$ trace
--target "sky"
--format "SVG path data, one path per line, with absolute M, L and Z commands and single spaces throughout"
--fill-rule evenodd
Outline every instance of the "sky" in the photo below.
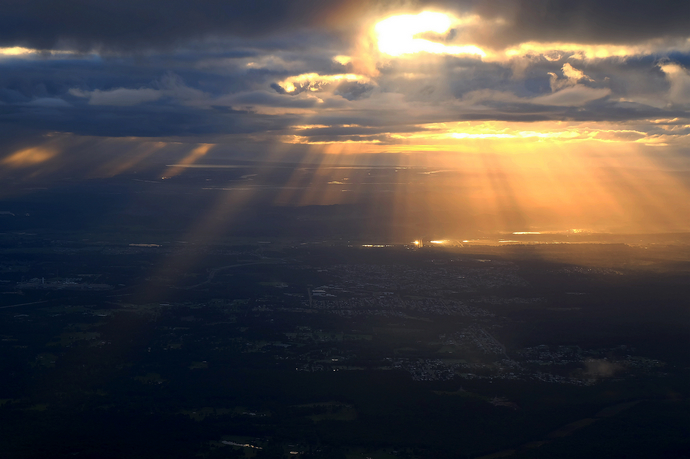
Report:
M 690 197 L 684 172 L 690 170 L 690 3 L 674 1 L 602 0 L 565 1 L 547 0 L 376 1 L 255 0 L 251 2 L 162 0 L 105 2 L 92 0 L 8 0 L 0 17 L 0 175 L 39 177 L 48 174 L 112 175 L 122 173 L 155 156 L 188 165 L 216 160 L 296 161 L 319 164 L 387 164 L 458 169 L 483 174 L 492 187 L 531 197 L 530 201 L 555 208 L 584 196 L 588 206 L 607 203 L 620 214 L 637 205 L 636 221 L 649 220 L 645 209 L 654 208 L 664 215 L 667 229 L 683 229 L 688 222 L 678 217 Z

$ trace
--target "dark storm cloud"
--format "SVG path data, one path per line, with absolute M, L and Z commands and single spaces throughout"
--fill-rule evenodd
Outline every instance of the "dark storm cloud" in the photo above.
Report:
M 187 0 L 125 0 L 113 1 L 91 0 L 10 0 L 3 3 L 0 19 L 0 46 L 22 45 L 38 49 L 51 49 L 61 42 L 81 50 L 99 49 L 117 51 L 139 51 L 151 48 L 168 49 L 192 40 L 208 37 L 230 36 L 254 38 L 314 26 L 334 28 L 338 18 L 351 19 L 356 16 L 357 3 L 363 8 L 367 3 L 362 1 L 284 0 L 254 0 L 250 1 L 224 0 L 191 1 Z
M 590 43 L 619 43 L 624 44 L 657 37 L 686 37 L 690 26 L 690 3 L 670 0 L 653 1 L 641 0 L 527 0 L 508 1 L 494 0 L 475 3 L 477 13 L 484 15 L 505 16 L 512 24 L 511 31 L 503 36 L 503 40 L 516 42 L 528 40 L 571 41 Z
M 529 41 L 627 44 L 655 38 L 686 38 L 690 27 L 690 2 L 670 0 L 649 1 L 643 0 L 489 0 L 442 1 L 417 2 L 418 8 L 434 6 L 442 10 L 450 10 L 459 13 L 475 13 L 486 19 L 503 19 L 503 24 L 478 30 L 475 36 L 481 44 L 501 47 Z
M 3 3 L 0 19 L 0 46 L 21 45 L 41 49 L 51 49 L 61 42 L 85 50 L 96 48 L 120 51 L 140 51 L 149 48 L 171 48 L 192 40 L 210 36 L 236 36 L 253 38 L 312 27 L 341 31 L 356 25 L 367 11 L 399 11 L 403 8 L 417 10 L 427 7 L 434 7 L 462 13 L 476 13 L 486 18 L 503 18 L 507 23 L 500 27 L 500 34 L 491 28 L 482 31 L 481 42 L 503 45 L 532 40 L 626 43 L 658 37 L 685 37 L 690 27 L 690 2 L 663 0 L 652 2 L 645 0 L 496 0 L 434 1 L 392 1 L 364 2 L 360 0 L 263 0 L 243 1 L 209 0 L 200 2 L 185 0 L 112 1 L 90 0 L 10 0 Z
M 69 132 L 81 135 L 121 137 L 126 136 L 156 137 L 242 134 L 284 129 L 295 121 L 295 117 L 261 115 L 235 108 L 221 98 L 187 86 L 178 75 L 167 73 L 145 86 L 134 85 L 131 79 L 139 79 L 124 75 L 109 83 L 115 83 L 115 89 L 90 91 L 75 89 L 79 83 L 90 82 L 96 86 L 106 86 L 95 76 L 86 71 L 76 78 L 64 78 L 46 73 L 43 78 L 53 84 L 45 84 L 39 79 L 22 85 L 17 83 L 23 72 L 14 71 L 3 74 L 7 79 L 0 78 L 0 84 L 4 83 L 5 87 L 0 89 L 0 125 L 47 131 Z M 270 101 L 270 94 L 263 98 L 248 92 L 232 104 L 256 102 L 279 105 L 281 101 Z M 291 105 L 295 106 L 314 103 L 295 100 Z M 138 89 L 125 89 L 121 86 L 134 86 Z M 203 106 L 188 105 L 203 102 Z

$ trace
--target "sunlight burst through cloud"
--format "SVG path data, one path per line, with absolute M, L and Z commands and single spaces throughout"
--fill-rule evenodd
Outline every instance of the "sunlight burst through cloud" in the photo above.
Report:
M 417 38 L 418 35 L 427 33 L 442 34 L 449 32 L 453 25 L 459 21 L 448 14 L 428 11 L 413 15 L 399 15 L 390 17 L 379 22 L 375 27 L 379 51 L 392 56 L 399 56 L 423 52 L 435 54 L 446 54 L 459 55 L 466 54 L 482 56 L 487 55 L 484 51 L 475 45 L 452 46 L 422 38 Z

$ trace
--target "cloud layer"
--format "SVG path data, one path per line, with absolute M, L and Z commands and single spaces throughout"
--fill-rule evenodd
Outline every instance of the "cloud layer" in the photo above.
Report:
M 612 142 L 671 148 L 684 153 L 687 143 L 690 96 L 690 5 L 680 2 L 565 1 L 471 0 L 457 2 L 387 1 L 317 1 L 193 2 L 181 1 L 119 2 L 27 0 L 9 2 L 0 18 L 0 97 L 0 126 L 4 132 L 61 133 L 78 136 L 121 137 L 226 144 L 251 149 L 341 144 L 350 152 L 354 144 L 373 152 L 424 151 L 433 148 L 453 150 L 477 139 L 516 139 Z M 500 123 L 562 123 L 532 129 L 510 126 L 499 132 Z M 587 135 L 556 135 L 587 123 Z M 4 157 L 16 152 L 7 146 Z

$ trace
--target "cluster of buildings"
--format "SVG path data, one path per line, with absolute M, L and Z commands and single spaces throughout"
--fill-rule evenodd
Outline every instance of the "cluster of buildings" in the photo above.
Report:
M 46 280 L 43 276 L 40 278 L 33 278 L 27 281 L 17 283 L 16 288 L 20 290 L 42 289 L 47 290 L 108 290 L 114 287 L 107 284 L 84 283 L 81 278 L 63 278 Z
M 413 380 L 418 381 L 440 381 L 451 380 L 457 376 L 457 372 L 460 368 L 460 364 L 453 364 L 449 365 L 438 359 L 389 359 L 390 365 L 393 369 L 401 369 L 410 373 Z
M 429 263 L 421 268 L 407 265 L 382 265 L 364 264 L 336 265 L 319 271 L 334 275 L 337 279 L 337 286 L 324 286 L 317 289 L 337 296 L 337 290 L 355 295 L 362 292 L 412 292 L 424 296 L 439 297 L 451 293 L 474 291 L 480 288 L 485 289 L 522 286 L 528 286 L 527 282 L 517 274 L 518 267 L 510 263 L 486 261 L 485 266 L 470 267 L 449 262 L 439 263 Z M 330 291 L 323 287 L 330 287 Z
M 322 299 L 315 299 L 313 295 L 310 303 L 304 302 L 302 306 L 324 311 L 330 312 L 343 317 L 374 315 L 392 317 L 406 317 L 410 314 L 453 316 L 473 318 L 483 318 L 494 317 L 494 314 L 480 307 L 469 306 L 460 301 L 435 298 L 414 298 L 397 296 L 389 292 L 383 292 L 383 294 L 374 294 L 369 297 L 336 298 Z

